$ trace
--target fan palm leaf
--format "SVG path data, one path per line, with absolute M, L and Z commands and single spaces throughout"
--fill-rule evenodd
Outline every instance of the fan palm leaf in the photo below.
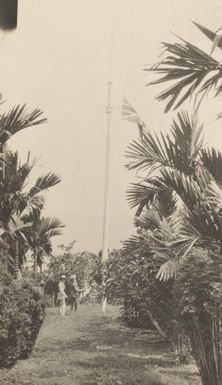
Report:
M 156 277 L 161 281 L 167 281 L 170 279 L 175 278 L 178 274 L 180 270 L 182 262 L 183 264 L 188 257 L 189 259 L 189 253 L 197 242 L 198 238 L 195 239 L 190 241 L 188 241 L 182 245 L 182 249 L 180 244 L 180 253 L 176 254 L 172 259 L 172 255 L 171 253 L 171 258 L 166 262 L 161 265 L 157 273 Z M 167 250 L 169 254 L 169 245 L 167 249 Z M 163 249 L 160 254 L 163 255 Z
M 134 252 L 136 252 L 136 250 L 142 247 L 143 248 L 148 248 L 148 242 L 147 237 L 143 234 L 139 234 L 141 235 L 133 235 L 123 242 L 123 250 L 124 250 L 129 253 Z

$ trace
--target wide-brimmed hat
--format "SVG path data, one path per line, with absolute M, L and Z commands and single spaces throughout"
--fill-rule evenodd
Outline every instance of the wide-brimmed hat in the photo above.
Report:
M 65 275 L 61 275 L 60 279 L 66 279 L 66 276 Z

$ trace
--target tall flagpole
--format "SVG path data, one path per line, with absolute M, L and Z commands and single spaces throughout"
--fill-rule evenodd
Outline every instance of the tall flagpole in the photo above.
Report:
M 108 96 L 106 110 L 107 117 L 106 136 L 106 154 L 105 171 L 105 175 L 104 198 L 104 205 L 103 224 L 102 247 L 102 263 L 104 263 L 108 257 L 108 240 L 109 218 L 109 211 L 108 213 L 109 207 L 109 181 L 110 159 L 110 136 L 111 120 L 111 116 L 113 109 L 111 103 L 111 89 L 112 83 L 110 80 L 108 83 Z M 102 301 L 102 311 L 104 312 L 106 311 L 106 307 L 107 301 L 106 296 L 103 296 Z
M 106 261 L 108 257 L 108 244 L 109 222 L 109 183 L 110 163 L 111 141 L 111 119 L 113 108 L 111 102 L 111 91 L 112 83 L 111 79 L 112 65 L 113 47 L 114 35 L 114 19 L 116 11 L 117 4 L 117 0 L 114 1 L 113 16 L 113 20 L 111 33 L 111 37 L 110 56 L 109 61 L 108 84 L 108 89 L 106 111 L 107 118 L 106 131 L 106 150 L 105 171 L 105 175 L 104 198 L 104 205 L 103 222 L 102 245 L 102 264 Z M 102 300 L 102 310 L 105 314 L 107 302 L 107 299 L 104 293 Z M 105 288 L 104 277 L 102 277 L 102 284 L 104 290 Z

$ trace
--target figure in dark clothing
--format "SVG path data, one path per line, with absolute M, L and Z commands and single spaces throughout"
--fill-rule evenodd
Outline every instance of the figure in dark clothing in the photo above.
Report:
M 77 311 L 78 307 L 78 293 L 84 291 L 84 289 L 79 289 L 76 278 L 76 274 L 73 274 L 71 277 L 71 282 L 70 295 L 69 293 L 70 299 L 71 311 Z

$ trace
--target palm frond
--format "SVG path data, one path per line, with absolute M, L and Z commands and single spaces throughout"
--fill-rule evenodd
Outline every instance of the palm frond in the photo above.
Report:
M 161 216 L 166 218 L 169 217 L 175 212 L 177 204 L 177 198 L 172 189 L 159 189 L 157 194 L 157 198 L 155 202 L 155 208 L 157 209 Z
M 7 227 L 5 227 L 5 232 L 9 234 L 12 238 L 13 237 L 17 235 L 21 235 L 21 232 L 26 229 L 31 227 L 32 225 L 32 223 L 30 222 L 24 223 L 22 219 L 19 214 L 13 213 L 10 217 L 10 219 L 7 224 Z
M 65 226 L 56 218 L 45 218 L 43 217 L 35 219 L 31 229 L 26 235 L 30 249 L 32 250 L 34 254 L 42 257 L 45 255 L 51 255 L 52 249 L 51 238 L 55 236 L 61 235 L 61 229 Z
M 129 237 L 128 239 L 123 242 L 123 250 L 129 253 L 134 252 L 136 252 L 139 248 L 144 247 L 142 248 L 147 247 L 148 249 L 148 243 L 145 235 L 141 234 L 141 235 L 134 236 L 134 235 Z
M 171 170 L 163 170 L 162 175 L 165 184 L 174 190 L 181 199 L 183 201 L 185 210 L 187 213 L 187 217 L 183 220 L 197 230 L 201 237 L 208 239 L 218 240 L 222 239 L 222 222 L 217 212 L 215 205 L 210 204 L 208 191 L 207 188 L 210 182 L 208 183 L 203 179 L 201 179 L 201 174 L 195 176 L 195 180 L 193 177 L 187 176 L 179 172 Z M 204 185 L 204 190 L 200 187 Z
M 135 183 L 131 184 L 127 191 L 127 199 L 129 202 L 131 208 L 138 207 L 137 210 L 136 214 L 138 217 L 141 213 L 144 207 L 146 207 L 154 202 L 156 194 L 157 194 L 158 190 L 155 186 L 150 183 L 145 184 L 145 180 L 144 183 Z
M 30 191 L 30 195 L 35 195 L 44 190 L 46 190 L 56 185 L 61 182 L 61 178 L 57 175 L 53 173 L 49 173 L 46 175 L 38 178 L 35 184 L 31 189 Z
M 193 21 L 193 23 L 205 36 L 213 42 L 214 42 L 217 36 L 218 36 L 217 33 L 214 32 L 204 26 L 200 25 L 200 24 Z M 217 44 L 217 48 L 218 46 L 221 50 L 222 48 L 222 42 L 220 38 Z
M 45 244 L 44 247 L 44 253 L 49 256 L 51 255 L 53 250 L 51 242 L 49 242 Z
M 0 143 L 3 144 L 13 135 L 22 130 L 28 127 L 39 125 L 48 121 L 44 118 L 41 118 L 43 112 L 39 109 L 34 109 L 32 112 L 28 113 L 25 112 L 26 105 L 22 106 L 18 105 L 13 107 L 9 113 L 1 115 L 0 118 Z
M 180 269 L 180 262 L 178 257 L 176 258 L 177 257 L 170 259 L 162 265 L 160 267 L 156 276 L 156 278 L 160 280 L 165 282 L 169 280 L 169 279 L 176 278 Z
M 206 201 L 202 200 L 191 210 L 187 210 L 184 215 L 184 222 L 182 230 L 185 235 L 190 233 L 192 228 L 192 234 L 197 233 L 202 242 L 204 241 L 209 243 L 212 242 L 222 242 L 222 220 L 219 209 L 215 204 L 215 202 L 211 203 L 211 198 L 207 197 Z
M 161 218 L 160 215 L 158 211 L 154 209 L 148 209 L 144 214 L 140 216 L 136 216 L 134 222 L 136 227 L 139 227 L 143 229 L 144 230 L 150 230 L 152 231 L 160 227 Z
M 203 199 L 203 195 L 199 185 L 193 178 L 192 176 L 189 176 L 176 170 L 170 170 L 164 169 L 161 173 L 163 184 L 167 187 L 171 189 L 178 195 L 185 205 L 187 207 L 191 209 L 195 207 L 198 202 Z
M 203 125 L 198 124 L 197 115 L 190 116 L 187 111 L 182 111 L 177 114 L 177 119 L 174 119 L 171 129 L 170 134 L 165 137 L 162 133 L 158 135 L 149 131 L 144 134 L 142 139 L 135 140 L 129 145 L 126 153 L 126 157 L 131 159 L 127 166 L 129 170 L 136 169 L 140 170 L 143 169 L 149 172 L 150 176 L 154 172 L 164 167 L 168 167 L 182 171 L 188 174 L 194 173 L 193 172 L 198 163 L 197 161 L 199 153 L 204 146 Z
M 21 164 L 20 160 L 19 162 L 18 152 L 7 151 L 5 158 L 6 163 L 5 170 L 4 183 L 2 183 L 2 186 L 5 192 L 11 193 L 19 191 L 21 191 L 29 175 L 35 164 L 35 162 L 29 162 L 28 159 L 25 163 Z
M 222 184 L 222 153 L 214 148 L 208 148 L 206 149 L 202 149 L 200 155 L 200 159 L 204 168 L 210 173 L 217 183 L 218 183 Z
M 171 149 L 164 147 L 169 143 L 165 143 L 165 139 L 163 135 L 158 136 L 156 133 L 151 133 L 150 131 L 146 131 L 142 139 L 140 138 L 134 141 L 128 146 L 128 150 L 126 152 L 126 158 L 132 159 L 130 163 L 127 164 L 127 168 L 131 170 L 134 169 L 142 169 L 149 170 L 152 172 L 159 168 L 163 165 L 170 165 L 171 162 L 168 156 L 167 149 L 169 153 Z M 170 142 L 169 148 L 171 144 Z
M 218 83 L 222 77 L 222 65 L 216 60 L 194 45 L 180 38 L 181 43 L 169 44 L 171 43 L 163 43 L 164 52 L 166 53 L 166 57 L 162 61 L 151 68 L 146 68 L 145 71 L 151 71 L 164 76 L 148 84 L 149 85 L 153 85 L 165 82 L 175 82 L 169 88 L 162 92 L 156 98 L 161 101 L 167 101 L 165 112 L 167 112 L 172 108 L 176 109 L 195 92 L 198 94 L 204 91 L 208 91 L 212 89 L 216 89 L 216 94 L 221 92 L 221 84 L 217 87 Z
M 218 184 L 213 181 L 211 181 L 206 190 L 206 198 L 209 203 L 218 207 L 218 210 L 222 209 L 222 191 Z
M 189 254 L 191 251 L 193 247 L 198 240 L 198 238 L 196 238 L 185 244 L 184 243 L 182 248 L 180 248 L 180 253 L 175 256 L 175 257 L 170 259 L 166 262 L 160 267 L 156 276 L 160 281 L 168 281 L 169 279 L 176 278 L 180 269 L 182 264 L 186 258 L 189 258 Z
M 204 139 L 203 124 L 198 124 L 198 120 L 196 112 L 193 116 L 186 111 L 182 111 L 177 114 L 177 119 L 174 119 L 171 130 L 171 134 L 174 140 L 173 165 L 177 170 L 185 172 L 187 174 L 193 173 L 196 166 L 196 162 L 199 154 L 204 145 Z
M 46 217 L 48 218 L 42 218 L 38 221 L 37 226 L 37 230 L 40 238 L 43 237 L 51 238 L 52 237 L 57 235 L 61 235 L 61 230 L 64 226 L 59 219 L 55 218 L 50 218 Z
M 190 252 L 195 244 L 200 238 L 199 233 L 195 230 L 189 226 L 189 231 L 185 231 L 183 226 L 184 222 L 184 217 L 179 212 L 175 217 L 171 217 L 170 220 L 163 219 L 159 221 L 158 228 L 149 235 L 149 241 L 150 248 L 154 256 L 154 259 L 157 265 L 160 266 L 156 277 L 160 280 L 166 281 L 176 277 L 180 269 L 182 263 L 184 263 L 189 256 Z
M 24 204 L 20 206 L 20 210 L 22 219 L 26 222 L 32 220 L 30 221 L 35 221 L 35 218 L 39 218 L 42 210 L 44 206 L 45 202 L 45 198 L 42 196 L 38 195 L 30 196 L 29 194 L 25 194 L 24 199 Z
M 172 190 L 166 187 L 161 183 L 160 178 L 155 178 L 149 179 L 139 183 L 132 183 L 128 189 L 126 195 L 131 208 L 137 207 L 136 216 L 140 216 L 144 208 L 152 208 L 158 211 L 161 216 L 167 217 L 171 215 L 174 211 L 176 207 L 177 200 L 175 195 Z

